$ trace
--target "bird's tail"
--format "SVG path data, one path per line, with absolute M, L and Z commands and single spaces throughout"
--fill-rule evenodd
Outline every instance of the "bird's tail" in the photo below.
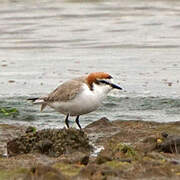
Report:
M 34 105 L 35 104 L 40 104 L 41 106 L 41 111 L 43 111 L 43 110 L 47 105 L 45 101 L 44 102 L 44 98 L 41 98 L 38 97 L 34 98 L 29 98 L 26 100 L 32 101 Z
M 44 103 L 44 100 L 41 98 L 38 97 L 34 98 L 28 98 L 27 100 L 34 102 L 32 103 L 35 104 L 40 104 Z
M 38 97 L 34 98 L 28 98 L 27 100 L 34 102 L 38 99 L 40 98 Z

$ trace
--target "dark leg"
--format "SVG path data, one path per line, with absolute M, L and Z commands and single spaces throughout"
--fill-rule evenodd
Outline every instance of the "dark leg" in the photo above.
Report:
M 81 129 L 81 127 L 79 123 L 79 114 L 76 118 L 76 120 L 75 120 L 79 128 Z
M 68 128 L 69 128 L 68 117 L 69 117 L 69 113 L 68 113 L 65 119 L 65 123 L 67 127 Z

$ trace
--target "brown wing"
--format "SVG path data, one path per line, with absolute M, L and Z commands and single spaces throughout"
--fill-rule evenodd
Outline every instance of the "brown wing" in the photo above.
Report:
M 65 101 L 63 102 L 74 99 L 75 97 L 81 90 L 82 83 L 85 82 L 85 77 L 79 77 L 81 78 L 77 78 L 66 82 L 61 85 L 54 90 L 53 92 L 48 95 L 48 97 L 44 98 L 45 102 L 61 101 Z

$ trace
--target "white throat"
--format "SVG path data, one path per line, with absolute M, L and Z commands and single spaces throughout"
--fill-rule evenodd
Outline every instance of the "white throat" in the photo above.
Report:
M 113 89 L 109 86 L 105 85 L 99 85 L 94 83 L 93 86 L 93 91 L 96 96 L 101 98 L 105 98 L 109 92 L 109 91 Z

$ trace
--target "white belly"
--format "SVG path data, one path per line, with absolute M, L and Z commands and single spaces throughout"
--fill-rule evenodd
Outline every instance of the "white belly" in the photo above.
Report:
M 93 111 L 97 109 L 101 104 L 104 96 L 100 96 L 97 94 L 91 91 L 88 87 L 84 87 L 84 90 L 81 94 L 77 96 L 72 100 L 64 102 L 54 102 L 48 105 L 57 111 L 63 114 L 70 114 L 70 116 L 75 116 L 85 114 Z

